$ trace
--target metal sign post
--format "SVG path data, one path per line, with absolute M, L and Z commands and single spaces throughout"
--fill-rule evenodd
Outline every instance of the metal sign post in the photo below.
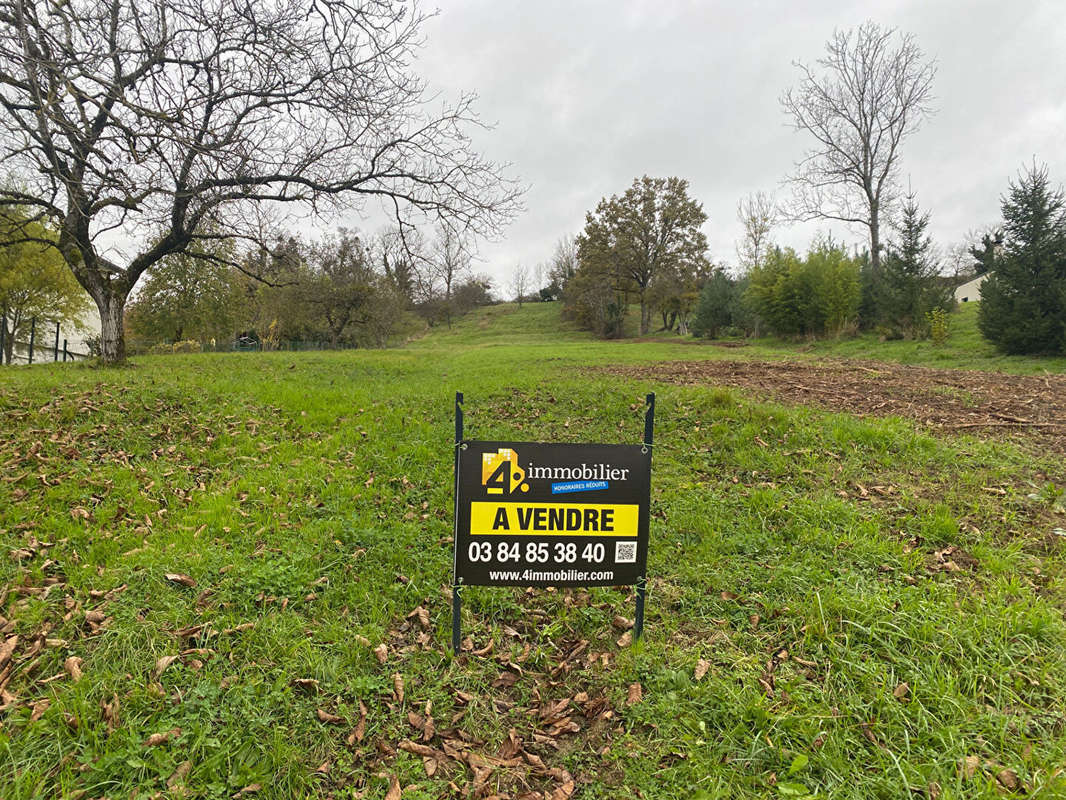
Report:
M 455 410 L 455 512 L 452 596 L 452 645 L 455 653 L 460 649 L 462 588 L 468 585 L 546 587 L 636 586 L 635 639 L 643 635 L 650 514 L 650 486 L 655 394 L 648 394 L 643 443 L 636 445 L 600 444 L 568 444 L 463 440 L 462 394 L 457 392 Z

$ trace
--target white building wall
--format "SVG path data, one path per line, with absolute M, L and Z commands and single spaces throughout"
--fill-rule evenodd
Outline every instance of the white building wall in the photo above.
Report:
M 956 288 L 954 295 L 955 299 L 958 303 L 969 302 L 979 302 L 981 298 L 980 291 L 981 284 L 988 278 L 987 272 Z

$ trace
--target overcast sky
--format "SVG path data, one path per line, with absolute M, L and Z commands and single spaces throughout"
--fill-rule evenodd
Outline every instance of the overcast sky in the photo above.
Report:
M 867 19 L 913 33 L 922 49 L 939 64 L 934 86 L 937 112 L 903 147 L 902 168 L 921 204 L 932 212 L 931 233 L 942 246 L 962 239 L 968 230 L 999 220 L 999 200 L 1011 176 L 1035 157 L 1048 164 L 1054 183 L 1066 182 L 1066 5 L 1060 0 L 905 0 L 877 2 L 759 2 L 556 2 L 552 0 L 444 0 L 439 14 L 426 25 L 419 67 L 434 87 L 451 97 L 463 89 L 479 92 L 478 112 L 495 129 L 475 136 L 482 153 L 495 160 L 513 163 L 512 173 L 528 186 L 524 211 L 499 241 L 481 245 L 483 260 L 476 268 L 493 276 L 502 290 L 515 263 L 530 265 L 547 260 L 559 236 L 581 231 L 585 214 L 602 197 L 622 192 L 639 175 L 684 177 L 709 216 L 705 228 L 714 262 L 734 264 L 740 227 L 736 219 L 736 201 L 754 190 L 775 190 L 808 145 L 804 134 L 789 128 L 778 97 L 798 80 L 793 60 L 816 61 L 834 28 L 852 28 Z M 803 248 L 820 227 L 810 224 L 779 230 L 777 240 Z M 863 232 L 835 226 L 832 234 L 849 242 L 862 240 Z

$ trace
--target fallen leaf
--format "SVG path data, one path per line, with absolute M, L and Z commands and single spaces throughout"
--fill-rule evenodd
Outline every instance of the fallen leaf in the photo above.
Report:
M 980 766 L 980 757 L 973 755 L 959 759 L 959 773 L 964 780 L 972 779 L 976 774 Z
M 394 673 L 392 677 L 394 690 L 394 697 L 397 702 L 403 703 L 404 699 L 404 679 L 400 673 Z
M 177 655 L 169 655 L 161 657 L 157 661 L 153 673 L 154 678 L 159 678 L 163 673 L 173 662 L 180 657 Z
M 939 800 L 942 790 L 940 784 L 936 782 L 930 782 L 926 788 L 926 793 L 928 800 Z
M 33 703 L 31 714 L 29 721 L 31 723 L 38 721 L 45 712 L 50 707 L 51 701 L 47 698 L 43 698 Z
M 357 743 L 361 743 L 365 735 L 367 714 L 367 708 L 364 703 L 360 699 L 359 706 L 359 711 L 360 715 L 355 726 L 350 733 L 346 741 L 349 746 L 353 746 Z
M 908 697 L 910 690 L 908 683 L 904 682 L 898 685 L 893 691 L 893 696 L 897 699 L 904 703 L 908 702 Z
M 1013 770 L 1008 769 L 1004 769 L 997 773 L 996 778 L 998 782 L 1001 786 L 1009 791 L 1017 791 L 1021 786 L 1018 776 Z
M 19 639 L 18 635 L 14 635 L 7 638 L 0 647 L 0 670 L 4 667 L 11 658 L 17 645 Z
M 634 621 L 626 618 L 620 615 L 615 615 L 612 621 L 613 626 L 620 630 L 626 630 L 631 629 L 634 625 Z
M 626 631 L 617 641 L 616 643 L 619 648 L 623 648 L 627 647 L 631 645 L 633 640 L 632 631 Z
M 179 764 L 167 781 L 167 788 L 171 790 L 180 785 L 184 784 L 186 779 L 190 772 L 193 766 L 191 761 L 187 760 Z
M 761 617 L 757 614 L 750 614 L 749 617 L 749 621 L 752 627 L 752 628 L 756 628 L 759 624 Z
M 261 785 L 257 783 L 252 783 L 230 796 L 235 800 L 241 797 L 250 794 L 255 793 L 261 790 Z
M 118 724 L 118 717 L 120 706 L 118 695 L 113 693 L 112 698 L 110 703 L 101 700 L 100 702 L 103 719 L 107 722 L 107 728 L 109 732 L 114 730 Z
M 165 732 L 152 734 L 147 738 L 143 744 L 144 747 L 153 747 L 161 745 L 173 738 L 179 737 L 182 732 L 180 728 L 174 728 Z
M 707 673 L 711 665 L 709 661 L 701 658 L 697 662 L 694 672 L 694 679 L 699 682 Z
M 81 664 L 84 662 L 82 658 L 75 656 L 70 656 L 64 662 L 64 669 L 74 682 L 76 682 L 80 680 L 82 676 Z
M 319 684 L 318 680 L 309 678 L 294 679 L 291 684 L 293 687 L 307 694 L 314 694 L 318 692 Z
M 415 617 L 423 629 L 430 629 L 430 616 L 428 610 L 422 606 L 419 606 L 407 616 L 408 618 Z
M 401 788 L 398 779 L 394 774 L 389 776 L 390 786 L 383 800 L 400 800 L 401 796 Z
M 346 721 L 341 717 L 333 714 L 319 707 L 316 711 L 316 715 L 319 720 L 320 721 L 326 724 L 341 724 Z
M 353 638 L 359 644 L 366 647 L 370 647 L 372 643 L 368 638 L 360 634 L 356 634 Z
M 435 758 L 426 756 L 428 757 L 423 757 L 423 764 L 427 777 L 432 778 L 436 774 L 439 764 L 438 760 Z
M 868 722 L 862 722 L 860 725 L 860 729 L 864 737 L 873 744 L 877 746 L 881 746 L 881 744 L 874 733 L 871 724 Z
M 326 760 L 315 770 L 316 774 L 328 774 L 330 770 L 332 765 L 330 760 Z
M 730 591 L 722 591 L 720 594 L 721 599 L 724 601 L 732 601 L 737 599 L 738 595 Z
M 388 648 L 386 644 L 382 643 L 373 649 L 373 652 L 380 664 L 383 665 L 386 663 L 388 656 Z
M 182 573 L 166 573 L 165 578 L 169 581 L 191 588 L 195 587 L 198 583 L 191 577 Z
M 641 702 L 642 700 L 642 687 L 640 683 L 634 683 L 629 685 L 626 703 L 627 706 L 631 706 Z

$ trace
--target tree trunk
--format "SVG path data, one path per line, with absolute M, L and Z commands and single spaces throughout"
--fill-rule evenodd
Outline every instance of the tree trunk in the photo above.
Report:
M 871 246 L 870 263 L 872 276 L 876 279 L 880 277 L 880 251 L 879 218 L 879 206 L 877 202 L 872 202 L 870 206 L 870 242 Z
M 100 317 L 101 326 L 100 343 L 100 358 L 102 363 L 106 365 L 120 365 L 126 362 L 126 346 L 124 332 L 124 307 L 126 299 L 115 294 L 103 294 L 96 299 Z
M 642 293 L 640 302 L 641 310 L 640 335 L 642 336 L 647 335 L 650 329 L 650 321 L 652 310 L 649 304 L 647 304 Z

